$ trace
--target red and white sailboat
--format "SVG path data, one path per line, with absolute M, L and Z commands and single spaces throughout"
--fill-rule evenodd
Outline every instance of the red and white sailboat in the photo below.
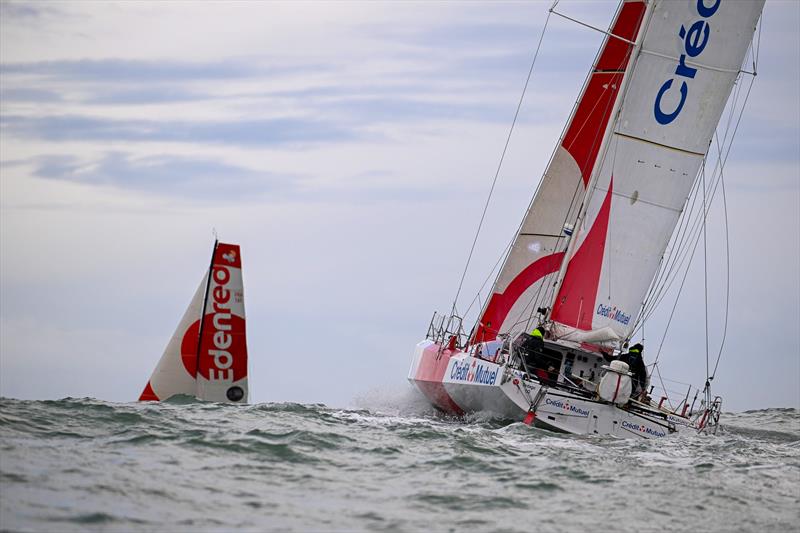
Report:
M 215 241 L 210 265 L 203 277 L 191 301 L 140 397 L 139 401 L 162 401 L 179 394 L 195 396 L 199 399 L 220 402 L 247 403 L 248 397 L 246 327 L 240 246 Z
M 613 434 L 623 436 L 660 437 L 686 427 L 705 427 L 719 416 L 720 402 L 707 394 L 699 410 L 688 409 L 688 396 L 681 409 L 666 409 L 647 400 L 629 400 L 629 372 L 616 360 L 609 367 L 601 354 L 618 355 L 632 339 L 647 296 L 707 154 L 714 133 L 750 46 L 765 0 L 622 0 L 571 116 L 471 334 L 465 334 L 458 315 L 433 316 L 426 339 L 417 345 L 408 377 L 435 406 L 449 413 L 488 411 L 555 430 L 578 434 Z M 515 339 L 540 325 L 545 332 L 539 355 L 554 363 L 555 373 L 540 378 L 526 362 L 526 354 L 515 349 Z

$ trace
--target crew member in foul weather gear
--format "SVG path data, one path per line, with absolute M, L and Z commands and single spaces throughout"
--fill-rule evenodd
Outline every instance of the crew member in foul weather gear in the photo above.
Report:
M 633 390 L 632 391 L 632 398 L 640 398 L 647 387 L 647 370 L 642 356 L 643 346 L 640 342 L 631 347 L 627 352 L 620 355 L 617 359 L 628 364 L 630 372 L 633 374 L 632 379 Z
M 544 327 L 538 326 L 529 334 L 523 332 L 518 335 L 513 343 L 514 352 L 518 354 L 522 361 L 526 371 L 543 378 L 540 374 L 546 374 L 542 368 L 546 368 L 546 364 L 543 360 L 544 356 L 543 352 L 544 346 Z
M 526 344 L 533 350 L 541 353 L 544 347 L 544 332 L 542 326 L 537 326 L 530 334 L 530 338 Z

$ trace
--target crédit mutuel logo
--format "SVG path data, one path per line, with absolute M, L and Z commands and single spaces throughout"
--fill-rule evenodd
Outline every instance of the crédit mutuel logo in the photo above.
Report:
M 666 93 L 671 91 L 675 78 L 670 78 L 663 83 L 656 96 L 654 104 L 654 116 L 659 124 L 666 125 L 674 121 L 681 112 L 687 98 L 689 89 L 687 81 L 694 79 L 698 69 L 686 64 L 687 57 L 695 58 L 701 55 L 709 41 L 710 31 L 710 24 L 705 20 L 701 19 L 696 21 L 687 30 L 683 24 L 678 31 L 678 37 L 684 40 L 683 44 L 684 52 L 680 56 L 675 71 L 675 76 L 682 80 L 679 89 L 680 97 L 676 106 L 671 110 L 661 102 Z M 718 10 L 721 0 L 713 0 L 712 5 L 707 6 L 705 0 L 697 0 L 696 5 L 698 14 L 705 19 L 712 17 Z M 677 98 L 672 94 L 667 99 L 674 102 Z
M 495 367 L 494 371 L 488 365 L 485 367 L 476 360 L 472 360 L 471 365 L 469 360 L 463 362 L 455 361 L 450 373 L 450 379 L 455 380 L 488 385 L 494 385 L 497 377 L 498 371 Z
M 546 397 L 545 401 L 545 405 L 552 406 L 565 412 L 574 415 L 582 417 L 588 417 L 589 413 L 588 409 L 583 409 L 574 405 L 569 403 L 569 401 L 563 401 L 560 399 L 551 399 L 550 397 Z

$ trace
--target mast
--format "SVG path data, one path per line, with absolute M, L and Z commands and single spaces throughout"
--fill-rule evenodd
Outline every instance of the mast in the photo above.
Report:
M 612 120 L 612 113 L 619 98 L 624 73 L 629 69 L 633 45 L 640 31 L 647 6 L 643 0 L 622 0 L 589 71 L 571 115 L 562 133 L 492 288 L 492 292 L 484 305 L 471 343 L 493 340 L 498 333 L 514 331 L 520 323 L 528 322 L 537 306 L 548 300 L 554 277 L 562 266 L 565 253 L 568 222 L 576 219 L 601 148 L 604 134 Z
M 581 204 L 578 215 L 573 225 L 572 235 L 569 240 L 554 286 L 553 296 L 545 317 L 546 322 L 550 322 L 556 298 L 558 298 L 571 257 L 574 255 L 578 240 L 576 233 L 580 230 L 581 224 L 585 222 L 585 218 L 589 205 L 589 200 L 595 189 L 602 165 L 607 153 L 608 147 L 620 108 L 624 100 L 628 84 L 641 51 L 642 42 L 647 31 L 653 11 L 653 6 L 656 0 L 645 0 L 645 11 L 641 27 L 636 37 L 628 65 L 624 72 L 619 94 L 616 100 L 611 114 L 612 120 L 609 121 L 604 133 L 598 158 L 599 164 L 595 164 Z M 614 38 L 613 34 L 609 34 L 610 38 Z
M 200 357 L 203 334 L 206 313 L 210 286 L 212 278 L 214 261 L 219 240 L 216 237 L 214 243 L 212 250 L 211 258 L 207 274 L 207 278 L 203 301 L 202 312 L 201 310 L 198 336 L 195 365 L 196 376 L 199 372 L 200 366 Z

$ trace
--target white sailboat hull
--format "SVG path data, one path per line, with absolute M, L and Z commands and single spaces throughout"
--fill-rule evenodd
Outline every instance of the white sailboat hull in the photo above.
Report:
M 450 414 L 457 415 L 478 412 L 486 412 L 499 417 L 520 421 L 524 420 L 531 410 L 534 414 L 533 425 L 546 429 L 573 434 L 615 435 L 621 437 L 660 438 L 692 426 L 691 419 L 653 409 L 649 412 L 625 409 L 599 399 L 587 398 L 556 387 L 546 386 L 534 379 L 526 378 L 521 371 L 455 350 L 450 350 L 427 340 L 416 345 L 408 378 L 427 398 L 436 407 Z

